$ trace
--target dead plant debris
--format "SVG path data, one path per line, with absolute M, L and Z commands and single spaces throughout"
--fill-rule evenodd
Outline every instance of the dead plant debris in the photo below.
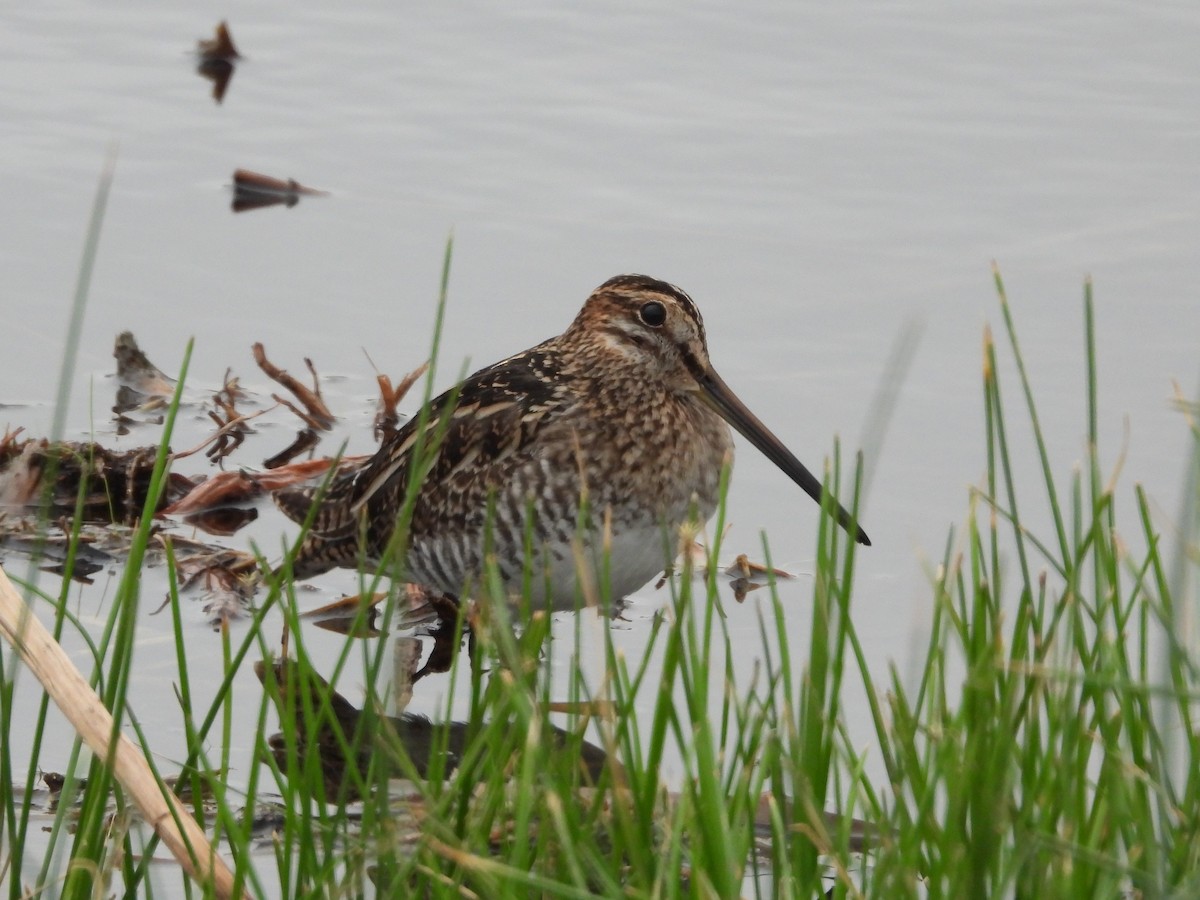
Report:
M 395 433 L 399 426 L 398 405 L 418 379 L 424 375 L 428 369 L 430 363 L 426 362 L 407 374 L 393 387 L 390 377 L 376 368 L 376 378 L 380 391 L 380 400 L 374 423 L 375 438 L 382 443 Z M 374 363 L 368 356 L 368 360 L 374 369 Z
M 255 361 L 265 374 L 292 393 L 304 408 L 302 412 L 276 395 L 276 400 L 287 405 L 313 429 L 325 431 L 329 430 L 337 419 L 324 402 L 320 394 L 319 379 L 311 359 L 305 358 L 305 364 L 313 378 L 313 387 L 310 389 L 289 373 L 272 363 L 266 356 L 265 349 L 262 343 L 256 342 L 252 347 Z
M 248 417 L 239 414 L 236 408 L 236 404 L 241 392 L 237 381 L 227 368 L 223 388 L 214 394 L 212 401 L 215 408 L 208 412 L 209 417 L 218 427 L 217 435 L 205 455 L 214 462 L 220 462 L 242 444 L 249 430 L 247 423 Z
M 204 61 L 217 60 L 233 61 L 239 59 L 240 55 L 235 46 L 226 20 L 222 20 L 215 29 L 214 37 L 210 39 L 200 39 L 197 43 L 197 53 Z
M 241 57 L 233 41 L 226 21 L 221 21 L 215 29 L 214 37 L 210 39 L 200 39 L 197 43 L 197 73 L 212 83 L 212 97 L 218 105 L 222 102 L 235 70 L 235 64 Z
M 77 504 L 81 505 L 84 520 L 131 524 L 141 516 L 154 470 L 157 447 L 142 447 L 124 451 L 110 451 L 98 443 L 66 441 L 52 443 L 44 439 L 14 440 L 7 433 L 0 445 L 0 508 L 22 510 L 44 505 L 53 515 L 73 514 Z M 195 485 L 185 476 L 171 474 L 167 478 L 166 488 L 159 500 L 160 508 L 185 495 Z
M 128 434 L 128 427 L 139 421 L 160 424 L 163 420 L 162 415 L 174 392 L 174 381 L 153 365 L 139 347 L 132 332 L 127 331 L 117 335 L 113 354 L 117 362 L 116 378 L 118 387 L 113 410 L 121 434 Z
M 236 169 L 233 175 L 233 197 L 231 208 L 235 213 L 249 211 L 275 205 L 285 205 L 290 208 L 296 205 L 303 196 L 328 196 L 328 192 L 307 187 L 290 178 L 281 179 L 244 169 Z
M 752 561 L 746 553 L 737 555 L 732 563 L 721 569 L 721 573 L 730 577 L 729 583 L 736 602 L 742 603 L 750 593 L 768 585 L 771 579 L 789 580 L 798 576 L 782 569 L 770 567 L 765 564 Z M 697 541 L 688 539 L 684 543 L 681 556 L 686 557 L 692 566 L 692 571 L 704 579 L 709 576 L 709 550 L 702 544 Z M 675 571 L 667 569 L 656 583 L 655 588 L 660 590 Z

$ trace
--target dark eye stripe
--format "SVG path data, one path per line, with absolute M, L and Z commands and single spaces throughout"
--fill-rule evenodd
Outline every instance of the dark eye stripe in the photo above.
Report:
M 617 326 L 610 326 L 605 328 L 606 331 L 621 340 L 645 348 L 650 348 L 654 346 L 652 339 L 635 329 L 628 329 Z

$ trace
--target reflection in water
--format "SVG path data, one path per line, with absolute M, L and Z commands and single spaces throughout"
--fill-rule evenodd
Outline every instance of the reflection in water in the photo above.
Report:
M 290 723 L 289 734 L 274 734 L 267 740 L 280 771 L 289 772 L 289 745 L 298 754 L 294 764 L 303 771 L 308 755 L 315 752 L 323 778 L 326 798 L 361 799 L 359 785 L 368 784 L 368 769 L 372 760 L 387 763 L 390 776 L 401 777 L 409 771 L 400 761 L 395 750 L 402 748 L 417 777 L 426 778 L 433 762 L 432 753 L 445 751 L 445 758 L 437 760 L 436 768 L 447 775 L 456 768 L 466 749 L 471 729 L 467 723 L 438 724 L 420 715 L 381 716 L 355 707 L 312 670 L 302 673 L 294 661 L 275 660 L 271 665 L 272 676 L 268 679 L 266 662 L 256 663 L 255 672 L 276 701 L 282 722 Z M 588 780 L 597 781 L 607 759 L 601 748 L 553 726 L 549 738 L 560 746 L 578 746 L 580 763 Z M 400 644 L 403 655 L 411 660 L 410 645 Z M 359 724 L 369 714 L 370 734 Z
M 417 667 L 420 656 L 420 642 L 413 638 L 397 639 L 397 666 L 395 690 L 407 689 L 428 675 L 448 672 L 457 646 L 466 636 L 470 653 L 474 651 L 474 637 L 469 625 L 462 618 L 462 609 L 451 595 L 411 583 L 396 586 L 400 591 L 397 628 L 408 629 L 433 640 L 424 666 Z M 335 633 L 362 638 L 380 637 L 382 633 L 376 629 L 379 607 L 392 595 L 380 591 L 365 599 L 362 595 L 347 596 L 317 609 L 304 613 L 302 618 L 309 619 L 318 627 Z M 401 658 L 406 660 L 403 666 L 398 663 Z
M 186 523 L 214 536 L 231 536 L 257 519 L 259 514 L 257 508 L 228 506 L 205 510 L 183 517 Z
M 379 637 L 382 633 L 376 629 L 379 607 L 388 597 L 388 593 L 378 592 L 369 596 L 359 595 L 347 596 L 317 609 L 308 611 L 302 614 L 301 618 L 312 620 L 313 624 L 323 629 L 334 633 L 362 638 Z
M 221 59 L 210 60 L 202 59 L 198 64 L 196 70 L 198 74 L 212 82 L 212 97 L 218 104 L 222 102 L 235 70 L 235 66 L 229 61 Z
M 319 443 L 320 438 L 316 431 L 311 428 L 303 428 L 297 435 L 294 441 L 280 452 L 264 460 L 263 465 L 265 469 L 277 469 L 287 464 L 297 457 L 314 448 Z
M 0 550 L 18 553 L 40 562 L 45 561 L 42 571 L 70 577 L 74 581 L 83 584 L 93 584 L 91 577 L 115 561 L 114 557 L 88 543 L 80 542 L 73 547 L 69 535 L 57 533 L 27 536 L 12 534 L 0 534 Z
M 139 412 L 141 421 L 156 424 L 162 424 L 162 413 L 175 391 L 175 382 L 152 363 L 138 345 L 134 334 L 130 331 L 123 331 L 115 339 L 113 355 L 116 360 L 116 376 L 118 387 L 113 412 L 118 425 L 118 433 L 123 435 L 129 433 L 129 427 L 139 421 L 130 417 L 130 413 Z

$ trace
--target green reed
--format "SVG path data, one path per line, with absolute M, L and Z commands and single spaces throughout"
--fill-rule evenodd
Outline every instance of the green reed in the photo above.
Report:
M 1177 637 L 1175 600 L 1143 494 L 1136 492 L 1138 535 L 1119 532 L 1114 491 L 1101 467 L 1097 436 L 1096 357 L 1090 284 L 1085 293 L 1089 457 L 1064 490 L 1055 482 L 1003 286 L 997 277 L 1005 326 L 1043 471 L 1043 490 L 1052 510 L 1055 539 L 1047 543 L 1030 532 L 1019 514 L 995 345 L 985 340 L 984 391 L 989 466 L 985 487 L 975 493 L 964 536 L 951 538 L 934 583 L 936 606 L 920 688 L 909 693 L 894 670 L 887 688 L 888 712 L 877 716 L 877 731 L 891 784 L 882 808 L 869 811 L 887 826 L 872 854 L 866 893 L 876 896 L 1114 896 L 1188 896 L 1200 881 L 1196 819 L 1196 735 L 1189 722 L 1197 693 L 1195 648 Z

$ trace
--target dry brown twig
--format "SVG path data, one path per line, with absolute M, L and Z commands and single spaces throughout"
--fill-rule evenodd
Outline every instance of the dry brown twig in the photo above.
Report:
M 223 386 L 214 396 L 214 401 L 218 398 L 222 398 L 232 405 L 245 396 L 245 394 L 240 385 L 240 379 L 232 374 L 232 369 L 227 367 L 223 380 Z
M 213 462 L 220 463 L 243 443 L 249 430 L 245 425 L 249 418 L 238 413 L 235 405 L 241 394 L 237 379 L 231 377 L 231 370 L 227 368 L 222 389 L 213 395 L 212 401 L 216 409 L 208 411 L 209 418 L 218 425 L 218 432 L 214 436 L 213 443 L 206 452 L 206 456 Z
M 376 371 L 376 377 L 380 392 L 380 403 L 374 422 L 374 432 L 377 440 L 383 441 L 397 430 L 399 420 L 397 406 L 419 378 L 423 376 L 429 367 L 428 361 L 408 373 L 394 386 L 387 374 L 380 372 L 368 354 L 368 361 Z
M 330 430 L 336 418 L 321 398 L 315 368 L 310 360 L 306 358 L 305 362 L 314 380 L 314 388 L 310 389 L 286 371 L 276 366 L 267 359 L 263 344 L 257 341 L 252 348 L 255 360 L 262 371 L 294 395 L 307 412 L 307 415 L 299 412 L 294 405 L 273 394 L 274 398 L 290 408 L 313 427 L 323 430 Z
M 174 453 L 170 456 L 172 461 L 188 457 L 197 453 L 215 441 L 221 441 L 226 434 L 237 431 L 243 427 L 246 422 L 270 412 L 279 407 L 276 405 L 251 413 L 240 415 L 222 424 L 220 418 L 210 411 L 210 417 L 220 425 L 219 429 L 195 446 L 187 450 Z M 234 445 L 216 458 L 223 458 L 239 446 L 245 437 L 239 437 Z M 211 451 L 208 455 L 213 458 Z
M 747 578 L 767 576 L 773 576 L 780 579 L 792 579 L 796 577 L 793 573 L 777 568 L 769 567 L 765 564 L 752 561 L 747 554 L 741 553 L 735 558 L 734 562 L 725 568 L 725 574 Z
M 19 427 L 12 429 L 6 425 L 4 434 L 0 439 L 0 454 L 11 452 L 17 443 L 17 438 L 25 431 L 24 427 Z

